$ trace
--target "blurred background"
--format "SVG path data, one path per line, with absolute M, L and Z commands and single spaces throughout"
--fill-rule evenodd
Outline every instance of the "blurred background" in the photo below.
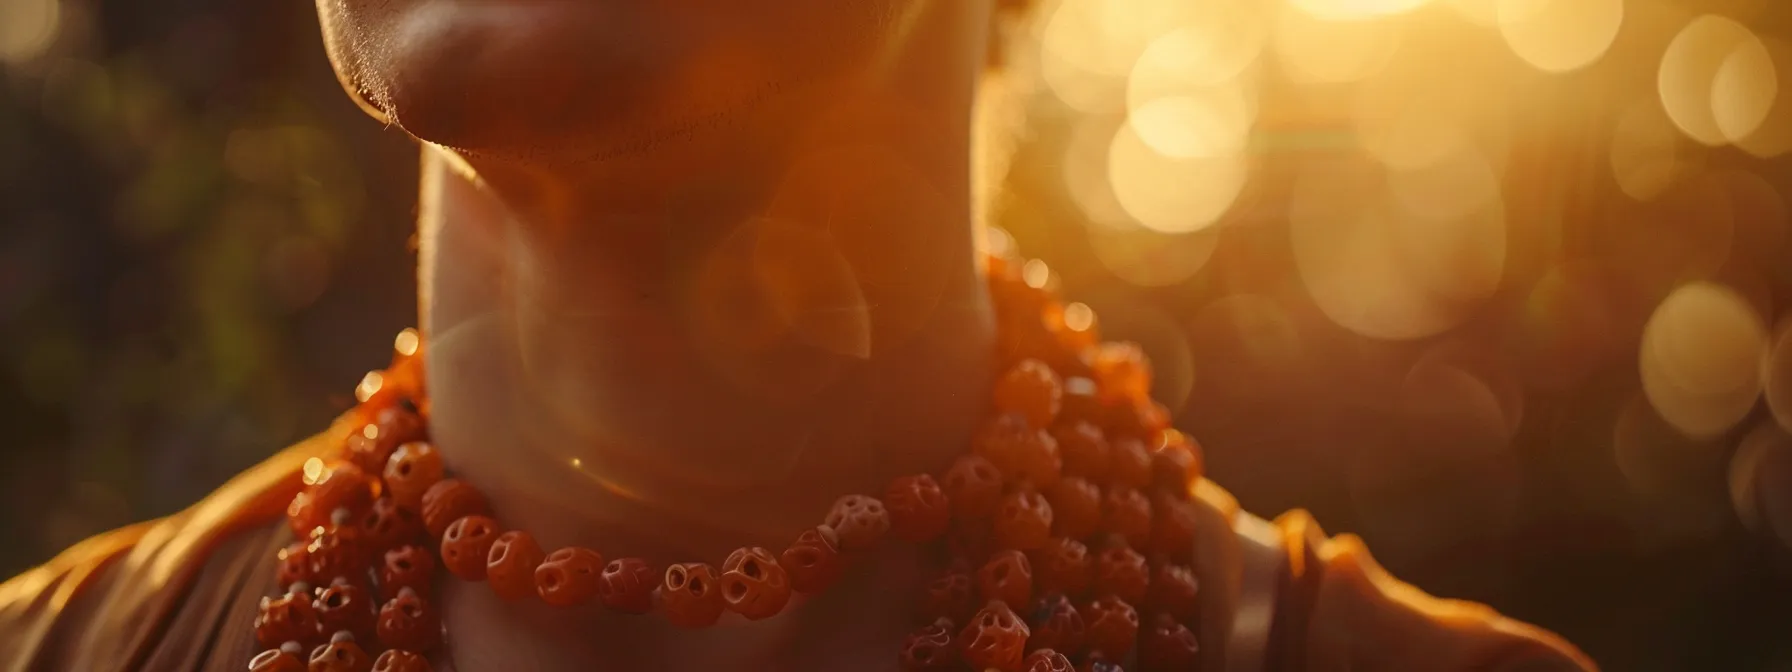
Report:
M 1479 600 L 1564 633 L 1611 670 L 1792 670 L 1792 320 L 1792 6 L 1775 0 L 1044 0 L 1030 47 L 1040 81 L 998 221 L 1118 338 L 1141 341 L 1156 362 L 1158 393 L 1207 447 L 1211 474 L 1259 514 L 1308 506 L 1329 531 L 1361 533 L 1392 572 L 1438 595 Z M 384 364 L 394 333 L 412 323 L 415 147 L 354 110 L 324 61 L 310 2 L 0 0 L 0 492 L 0 575 L 9 575 L 92 533 L 174 511 L 348 407 L 361 372 Z

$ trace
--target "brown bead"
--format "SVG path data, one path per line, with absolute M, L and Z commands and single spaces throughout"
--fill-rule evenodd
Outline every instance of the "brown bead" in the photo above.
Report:
M 1115 661 L 1102 652 L 1097 651 L 1091 653 L 1085 657 L 1083 662 L 1076 668 L 1078 672 L 1126 672 L 1120 663 Z
M 1092 581 L 1093 561 L 1086 546 L 1075 539 L 1059 537 L 1054 539 L 1043 548 L 1031 554 L 1036 588 L 1042 591 L 1058 592 L 1074 597 L 1080 597 L 1086 593 Z
M 1019 667 L 1029 635 L 1028 625 L 1004 602 L 995 601 L 990 603 L 971 618 L 960 632 L 957 641 L 963 659 L 975 669 L 1015 670 Z
M 466 581 L 479 581 L 485 579 L 489 550 L 501 532 L 496 521 L 483 515 L 469 515 L 456 520 L 445 529 L 441 539 L 440 550 L 443 564 L 450 572 Z
M 390 649 L 381 654 L 374 662 L 372 672 L 434 672 L 427 659 L 420 655 L 409 651 L 394 649 Z
M 677 626 L 687 628 L 697 628 L 709 626 L 718 620 L 725 606 L 724 596 L 718 586 L 719 580 L 714 568 L 706 563 L 680 563 L 667 567 L 661 587 L 661 595 L 667 620 Z
M 1181 561 L 1191 560 L 1193 556 L 1199 511 L 1195 502 L 1160 492 L 1152 498 L 1152 530 L 1150 538 L 1150 549 Z
M 544 551 L 531 535 L 524 531 L 512 530 L 500 534 L 491 544 L 486 556 L 486 578 L 494 593 L 504 600 L 513 601 L 536 595 L 535 570 L 545 558 Z
M 1050 540 L 1054 515 L 1053 509 L 1045 497 L 1031 487 L 1021 487 L 1005 495 L 995 515 L 993 530 L 998 547 L 1026 551 L 1042 547 Z
M 653 609 L 653 592 L 657 587 L 661 577 L 645 559 L 632 557 L 613 560 L 605 565 L 598 579 L 597 589 L 599 599 L 606 607 L 622 613 L 645 614 Z
M 1157 433 L 1150 451 L 1154 485 L 1168 492 L 1176 493 L 1182 498 L 1187 498 L 1193 485 L 1203 476 L 1204 466 L 1200 448 L 1189 436 L 1175 429 L 1166 429 Z
M 1199 612 L 1199 582 L 1194 572 L 1189 566 L 1165 563 L 1157 566 L 1153 572 L 1145 603 L 1154 611 L 1170 615 L 1180 621 L 1195 622 Z
M 1092 362 L 1093 376 L 1103 398 L 1121 398 L 1133 400 L 1149 400 L 1152 377 L 1150 364 L 1142 349 L 1136 343 L 1124 342 L 1109 342 L 1097 346 Z
M 296 652 L 275 648 L 271 648 L 261 652 L 252 658 L 248 666 L 249 672 L 305 672 L 305 664 Z
M 534 577 L 537 594 L 548 604 L 560 607 L 569 607 L 584 603 L 597 594 L 600 584 L 599 577 L 605 565 L 604 559 L 597 551 L 578 547 L 568 547 L 551 552 L 535 570 Z
M 947 530 L 951 521 L 951 508 L 949 500 L 940 485 L 928 474 L 895 478 L 886 490 L 883 501 L 888 511 L 891 522 L 891 532 L 900 539 L 915 543 L 925 542 L 937 538 Z
M 375 632 L 377 606 L 374 597 L 357 582 L 338 581 L 319 590 L 313 602 L 313 608 L 317 615 L 320 631 L 332 633 L 342 631 L 350 632 L 361 638 L 372 638 Z
M 266 647 L 277 647 L 289 640 L 308 644 L 318 639 L 318 617 L 309 595 L 300 591 L 277 597 L 263 597 L 258 606 L 258 613 L 255 623 L 256 640 Z
M 1024 672 L 1075 672 L 1066 654 L 1047 648 L 1033 651 L 1023 661 L 1020 669 Z
M 353 525 L 334 525 L 317 529 L 307 544 L 305 555 L 307 570 L 314 582 L 322 583 L 332 581 L 337 578 L 359 578 L 368 570 L 371 560 L 359 528 Z
M 1199 666 L 1199 648 L 1196 637 L 1189 629 L 1168 614 L 1158 614 L 1139 642 L 1139 665 L 1142 672 L 1178 672 L 1195 669 Z
M 385 603 L 381 608 L 376 628 L 379 641 L 388 647 L 423 653 L 432 649 L 440 642 L 441 636 L 440 618 L 433 605 L 409 588 L 400 590 L 397 596 Z
M 1139 626 L 1139 617 L 1135 609 L 1127 602 L 1113 595 L 1104 595 L 1091 602 L 1080 610 L 1086 623 L 1086 647 L 1097 651 L 1112 652 L 1118 656 L 1132 650 L 1137 637 Z
M 1145 488 L 1151 483 L 1152 478 L 1150 456 L 1144 443 L 1139 439 L 1129 436 L 1110 439 L 1108 483 L 1110 487 Z
M 977 572 L 977 581 L 982 596 L 987 600 L 999 600 L 1012 604 L 1026 605 L 1031 598 L 1033 590 L 1033 574 L 1030 562 L 1022 552 L 1015 550 L 1003 550 L 995 553 Z
M 1051 649 L 1073 656 L 1081 653 L 1086 635 L 1085 624 L 1080 613 L 1069 598 L 1061 594 L 1051 594 L 1034 601 L 1027 618 L 1031 632 L 1028 643 L 1028 650 Z
M 317 528 L 334 525 L 339 511 L 346 511 L 351 520 L 371 504 L 378 488 L 378 482 L 354 464 L 347 462 L 336 462 L 325 468 L 318 477 L 293 499 L 288 508 L 288 521 L 296 536 L 302 539 L 310 537 Z
M 1144 548 L 1148 546 L 1152 529 L 1152 519 L 1150 503 L 1145 496 L 1135 489 L 1122 487 L 1109 487 L 1105 493 L 1103 499 L 1103 530 L 1124 536 L 1128 542 L 1137 547 Z
M 970 617 L 976 607 L 976 592 L 973 579 L 970 574 L 959 570 L 948 570 L 933 579 L 924 587 L 919 612 L 920 616 L 925 619 L 949 619 L 955 622 L 960 622 Z
M 401 507 L 389 496 L 379 498 L 361 517 L 359 524 L 370 552 L 379 553 L 398 546 L 415 542 L 421 539 L 424 531 L 422 521 L 415 512 Z
M 1153 439 L 1157 433 L 1169 427 L 1172 419 L 1171 411 L 1162 404 L 1153 400 L 1109 399 L 1103 410 L 1103 429 L 1109 437 L 1127 436 L 1149 441 Z
M 890 515 L 881 502 L 874 498 L 861 495 L 847 495 L 837 499 L 823 522 L 836 532 L 842 549 L 849 551 L 862 551 L 874 547 L 890 529 Z
M 960 660 L 957 650 L 953 643 L 955 627 L 950 619 L 941 618 L 907 636 L 901 650 L 899 661 L 903 672 L 951 672 L 958 669 Z
M 734 550 L 723 564 L 720 580 L 721 591 L 727 608 L 751 620 L 761 620 L 778 614 L 789 601 L 791 590 L 787 574 L 767 550 L 759 546 Z
M 344 452 L 348 460 L 362 469 L 365 473 L 377 475 L 382 473 L 391 455 L 399 445 L 424 438 L 427 429 L 421 419 L 414 413 L 401 407 L 394 406 L 376 411 L 373 420 L 351 432 L 345 439 Z
M 450 478 L 438 481 L 425 492 L 422 498 L 422 520 L 432 539 L 440 539 L 452 523 L 467 516 L 486 515 L 490 512 L 485 497 L 469 484 L 459 480 Z
M 992 515 L 997 507 L 1003 491 L 1001 472 L 992 462 L 978 455 L 965 455 L 957 459 L 943 478 L 943 488 L 948 496 L 954 515 L 965 518 L 977 518 Z
M 421 546 L 406 545 L 387 551 L 383 556 L 381 565 L 378 571 L 381 598 L 388 601 L 396 597 L 402 589 L 408 588 L 420 594 L 428 593 L 434 574 L 436 562 L 433 554 Z
M 277 552 L 277 577 L 278 585 L 283 589 L 297 582 L 315 582 L 314 578 L 310 575 L 307 550 L 309 543 L 300 541 L 293 543 Z
M 1084 421 L 1074 421 L 1067 424 L 1059 424 L 1053 431 L 1053 435 L 1058 444 L 1064 475 L 1081 477 L 1098 484 L 1103 483 L 1107 477 L 1111 465 L 1110 448 L 1106 437 L 1097 425 Z
M 308 672 L 370 672 L 374 660 L 354 639 L 349 633 L 340 632 L 331 638 L 329 643 L 318 647 L 313 651 L 308 660 Z
M 386 486 L 394 500 L 402 507 L 421 512 L 423 497 L 428 490 L 443 478 L 445 468 L 442 457 L 432 444 L 425 442 L 411 442 L 399 446 L 388 459 L 383 472 Z
M 786 570 L 790 577 L 793 590 L 800 593 L 813 594 L 821 592 L 838 580 L 845 571 L 845 560 L 841 554 L 837 534 L 832 527 L 825 524 L 805 531 L 780 555 L 780 563 Z
M 1095 558 L 1095 588 L 1097 592 L 1115 595 L 1131 604 L 1142 604 L 1149 584 L 1150 570 L 1145 558 L 1132 548 L 1121 546 L 1112 546 L 1101 551 Z
M 1103 518 L 1101 489 L 1092 482 L 1076 477 L 1062 478 L 1043 493 L 1052 511 L 1053 532 L 1058 536 L 1073 538 L 1087 538 L 1100 531 Z
M 1010 413 L 995 416 L 985 423 L 973 439 L 973 451 L 988 460 L 1010 481 L 1029 481 L 1037 487 L 1048 487 L 1060 477 L 1062 467 L 1055 438 L 1045 430 L 1031 426 L 1024 416 Z
M 1021 415 L 1036 428 L 1050 427 L 1060 410 L 1062 393 L 1061 384 L 1057 375 L 1045 362 L 1035 359 L 1024 359 L 995 381 L 993 395 L 993 405 L 998 412 Z

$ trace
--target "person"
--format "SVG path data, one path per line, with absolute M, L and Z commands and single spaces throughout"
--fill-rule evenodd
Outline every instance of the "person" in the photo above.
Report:
M 418 244 L 420 333 L 400 336 L 400 351 L 418 353 L 363 383 L 364 404 L 326 430 L 244 473 L 186 511 L 93 538 L 0 586 L 0 661 L 13 670 L 274 670 L 310 654 L 256 642 L 273 621 L 267 601 L 305 594 L 277 559 L 310 529 L 310 559 L 348 522 L 305 508 L 338 473 L 375 473 L 430 451 L 481 504 L 464 510 L 434 486 L 407 505 L 433 527 L 426 556 L 493 585 L 438 575 L 429 593 L 428 666 L 454 670 L 883 670 L 914 664 L 915 597 L 930 590 L 925 547 L 867 543 L 839 584 L 759 620 L 731 616 L 712 628 L 691 631 L 692 575 L 668 570 L 650 605 L 668 618 L 630 617 L 592 601 L 565 609 L 544 603 L 557 588 L 539 549 L 583 548 L 666 563 L 790 545 L 829 511 L 830 536 L 812 548 L 843 550 L 871 526 L 841 495 L 884 492 L 892 477 L 944 471 L 989 429 L 991 407 L 1029 409 L 1070 405 L 1072 377 L 1136 391 L 1148 386 L 1134 348 L 1091 345 L 1095 317 L 1031 292 L 1054 283 L 1045 266 L 985 256 L 984 205 L 1004 134 L 1002 44 L 1032 9 L 1020 0 L 845 0 L 504 2 L 318 0 L 325 45 L 345 89 L 373 116 L 423 141 Z M 1197 657 L 1173 665 L 1211 670 L 1585 670 L 1595 665 L 1562 639 L 1474 604 L 1432 598 L 1382 572 L 1355 536 L 1328 537 L 1301 511 L 1268 522 L 1246 513 L 1218 486 L 1203 478 L 1158 505 L 1191 512 L 1193 542 L 1151 558 L 1154 567 L 1185 560 L 1198 584 L 1198 613 L 1161 626 Z M 480 520 L 528 534 L 533 571 L 458 561 L 458 539 L 487 538 Z M 1016 302 L 1022 321 L 1050 313 L 1074 348 L 1062 375 L 1015 361 L 1037 330 L 1012 338 Z M 379 646 L 364 635 L 316 642 L 309 669 L 366 669 Z M 1164 669 L 1164 662 L 1120 651 L 1099 657 L 1071 650 L 1082 669 Z M 365 471 L 322 460 L 402 434 L 425 442 L 381 446 Z M 1119 403 L 1160 437 L 1161 410 L 1136 395 Z M 941 633 L 969 656 L 980 641 L 962 618 Z M 514 578 L 543 599 L 499 597 Z M 385 657 L 380 669 L 424 669 L 416 658 Z M 388 470 L 383 501 L 410 491 Z M 1122 535 L 1114 557 L 1136 557 Z

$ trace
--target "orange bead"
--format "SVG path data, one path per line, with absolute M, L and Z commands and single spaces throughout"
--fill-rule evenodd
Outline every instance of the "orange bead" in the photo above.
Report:
M 368 474 L 381 474 L 394 450 L 402 444 L 423 439 L 426 435 L 426 428 L 421 418 L 409 410 L 398 405 L 378 410 L 371 421 L 349 433 L 344 444 L 344 451 L 349 461 L 355 464 Z
M 1188 498 L 1191 487 L 1203 476 L 1204 467 L 1199 446 L 1185 434 L 1174 429 L 1164 429 L 1157 434 L 1151 452 L 1154 485 L 1168 492 L 1178 493 L 1181 498 Z
M 352 463 L 340 462 L 328 466 L 307 489 L 315 508 L 326 516 L 326 520 L 339 509 L 347 509 L 352 516 L 358 514 L 371 504 L 378 490 L 378 482 L 368 473 Z
M 837 499 L 823 523 L 835 530 L 842 548 L 848 551 L 860 551 L 874 547 L 889 530 L 891 523 L 889 513 L 878 499 L 860 495 L 848 495 Z
M 1191 501 L 1160 492 L 1152 498 L 1152 530 L 1149 547 L 1154 551 L 1181 561 L 1191 560 L 1194 552 L 1196 529 L 1199 513 L 1197 505 Z
M 1087 538 L 1100 530 L 1102 519 L 1102 496 L 1100 487 L 1082 478 L 1071 477 L 1062 479 L 1043 493 L 1052 511 L 1053 532 L 1059 536 L 1073 538 Z
M 427 593 L 432 582 L 436 565 L 434 555 L 423 547 L 412 545 L 406 545 L 387 551 L 383 556 L 381 565 L 378 569 L 381 598 L 388 601 L 396 597 L 402 589 L 408 588 L 420 594 Z
M 1055 439 L 1046 430 L 1031 427 L 1025 417 L 1015 414 L 1001 414 L 987 421 L 973 439 L 973 451 L 988 460 L 1010 481 L 1028 481 L 1038 487 L 1048 487 L 1060 477 L 1062 465 Z
M 786 570 L 790 577 L 793 590 L 800 593 L 813 594 L 821 592 L 838 580 L 844 572 L 845 562 L 841 554 L 837 533 L 826 524 L 804 531 L 780 556 L 780 563 Z
M 995 381 L 993 396 L 994 408 L 999 412 L 1023 416 L 1036 428 L 1050 427 L 1060 410 L 1062 394 L 1061 383 L 1056 373 L 1044 362 L 1034 359 L 1024 359 Z
M 1093 561 L 1086 546 L 1075 539 L 1060 537 L 1054 539 L 1043 548 L 1032 553 L 1030 557 L 1035 574 L 1035 586 L 1042 591 L 1063 593 L 1072 597 L 1079 597 L 1085 594 L 1092 582 Z
M 914 543 L 926 542 L 938 537 L 947 530 L 951 521 L 951 508 L 949 500 L 940 485 L 928 474 L 895 478 L 886 490 L 883 500 L 890 516 L 892 533 L 899 538 Z
M 1142 604 L 1149 584 L 1150 570 L 1145 558 L 1132 548 L 1121 546 L 1112 546 L 1101 551 L 1095 558 L 1095 588 L 1097 592 L 1115 595 L 1129 604 Z
M 569 607 L 584 603 L 597 594 L 600 585 L 599 578 L 605 564 L 603 557 L 597 551 L 576 547 L 568 547 L 551 552 L 536 569 L 534 575 L 537 592 L 544 602 L 554 606 Z
M 297 582 L 312 582 L 316 581 L 310 574 L 307 550 L 309 543 L 302 541 L 293 543 L 277 552 L 277 580 L 279 587 L 283 589 Z
M 447 527 L 443 533 L 440 549 L 443 564 L 450 572 L 467 581 L 484 581 L 490 549 L 501 532 L 496 521 L 483 515 L 469 515 L 456 520 Z
M 1021 670 L 1025 672 L 1075 672 L 1070 660 L 1063 654 L 1048 648 L 1034 651 L 1023 660 Z
M 659 584 L 660 576 L 646 560 L 639 558 L 621 558 L 612 561 L 606 565 L 599 576 L 598 589 L 599 600 L 607 607 L 620 613 L 643 614 L 650 612 L 653 605 L 653 592 Z
M 1199 648 L 1195 635 L 1185 626 L 1166 614 L 1158 614 L 1151 626 L 1143 635 L 1139 645 L 1139 662 L 1142 672 L 1178 672 L 1195 669 L 1199 666 Z
M 304 644 L 316 641 L 318 637 L 318 618 L 309 595 L 301 591 L 277 597 L 262 597 L 258 607 L 258 614 L 254 625 L 257 641 L 267 647 L 277 647 L 289 641 L 295 641 Z
M 487 515 L 489 511 L 485 497 L 469 484 L 459 480 L 450 478 L 438 481 L 425 492 L 422 498 L 422 517 L 425 527 L 432 539 L 440 539 L 452 523 L 467 516 Z
M 720 579 L 721 590 L 727 608 L 751 620 L 760 620 L 778 614 L 789 601 L 791 590 L 787 573 L 765 548 L 758 547 L 736 549 L 724 562 Z
M 1003 485 L 1000 471 L 988 460 L 978 455 L 965 455 L 957 459 L 944 476 L 943 488 L 948 496 L 953 514 L 963 518 L 974 518 L 985 517 L 993 514 L 1003 492 Z
M 1151 507 L 1148 500 L 1137 490 L 1121 487 L 1109 487 L 1103 496 L 1103 527 L 1105 531 L 1123 536 L 1130 544 L 1140 548 L 1148 548 L 1152 527 Z
M 1109 485 L 1132 488 L 1143 488 L 1148 486 L 1152 479 L 1151 458 L 1144 443 L 1136 438 L 1128 436 L 1110 440 L 1110 466 L 1108 474 Z
M 317 647 L 312 653 L 308 662 L 308 672 L 370 672 L 374 659 L 346 632 L 339 632 L 331 638 L 330 643 Z
M 513 601 L 536 595 L 535 570 L 545 558 L 545 552 L 528 532 L 513 530 L 501 534 L 491 543 L 486 558 L 486 578 L 494 593 L 504 600 Z
M 1140 401 L 1122 399 L 1108 401 L 1103 410 L 1103 429 L 1110 437 L 1127 436 L 1149 441 L 1159 432 L 1169 427 L 1172 419 L 1171 411 L 1162 404 L 1153 400 Z
M 1105 595 L 1094 600 L 1080 610 L 1086 623 L 1086 647 L 1116 656 L 1123 656 L 1132 650 L 1136 641 L 1139 627 L 1139 617 L 1135 609 L 1128 603 L 1114 595 Z
M 1125 342 L 1110 342 L 1097 346 L 1092 363 L 1093 376 L 1103 398 L 1122 398 L 1134 400 L 1149 400 L 1152 374 L 1148 359 L 1141 348 L 1135 343 Z
M 706 563 L 682 563 L 668 566 L 661 587 L 661 595 L 667 620 L 677 626 L 687 628 L 697 628 L 709 626 L 718 620 L 725 607 L 723 595 L 718 586 L 719 580 L 714 568 Z
M 1035 601 L 1029 611 L 1027 618 L 1031 633 L 1027 645 L 1028 650 L 1049 649 L 1071 655 L 1081 653 L 1086 635 L 1086 627 L 1080 613 L 1069 598 L 1061 594 L 1051 594 Z
M 275 648 L 264 650 L 252 658 L 248 666 L 249 672 L 305 672 L 305 664 L 300 657 L 301 648 L 296 642 L 287 648 Z
M 1181 621 L 1195 622 L 1199 613 L 1199 583 L 1193 570 L 1189 566 L 1165 563 L 1157 566 L 1153 573 L 1145 603 L 1155 612 L 1168 614 Z
M 993 529 L 998 547 L 1026 551 L 1042 547 L 1050 540 L 1054 515 L 1053 510 L 1045 497 L 1030 487 L 1021 487 L 1004 496 L 995 516 Z
M 959 669 L 960 658 L 953 642 L 954 625 L 950 619 L 941 618 L 906 637 L 898 660 L 904 672 L 949 672 Z
M 409 651 L 390 649 L 381 654 L 374 662 L 372 672 L 434 672 L 427 659 L 420 655 Z
M 963 659 L 975 669 L 1016 670 L 1021 662 L 1025 645 L 1030 633 L 1024 621 L 1016 615 L 1006 603 L 997 601 L 990 603 L 972 617 L 960 632 L 957 641 Z
M 362 638 L 372 638 L 375 633 L 377 605 L 372 595 L 357 582 L 339 581 L 319 590 L 313 602 L 313 608 L 317 616 L 320 631 L 332 633 L 346 631 Z
M 971 574 L 955 569 L 946 571 L 928 582 L 923 590 L 919 614 L 924 619 L 947 619 L 957 622 L 962 621 L 972 615 L 977 603 L 974 582 Z
M 408 587 L 400 590 L 397 596 L 384 604 L 381 608 L 376 627 L 379 641 L 388 647 L 423 653 L 432 649 L 440 643 L 441 635 L 440 617 L 432 605 Z
M 977 581 L 982 596 L 987 600 L 998 600 L 1011 604 L 1027 605 L 1030 600 L 1033 590 L 1033 573 L 1030 561 L 1022 552 L 1014 550 L 997 551 L 977 572 Z
M 350 525 L 316 528 L 306 547 L 305 556 L 307 571 L 312 579 L 319 583 L 328 582 L 340 577 L 355 578 L 362 577 L 371 564 L 371 555 L 367 549 L 359 527 Z
M 379 498 L 361 517 L 359 525 L 370 552 L 381 553 L 392 548 L 420 540 L 424 532 L 422 521 L 415 512 L 401 507 L 389 496 Z
M 1063 475 L 1081 477 L 1098 484 L 1105 481 L 1111 464 L 1110 450 L 1107 439 L 1099 427 L 1089 422 L 1077 421 L 1067 424 L 1059 424 L 1052 432 L 1058 445 L 1063 465 Z
M 1103 420 L 1104 408 L 1096 382 L 1091 378 L 1079 376 L 1072 376 L 1064 379 L 1062 386 L 1063 394 L 1059 420 L 1059 424 L 1088 423 L 1094 426 L 1099 426 Z
M 425 442 L 411 442 L 399 446 L 388 459 L 383 472 L 386 486 L 392 497 L 404 508 L 420 511 L 424 494 L 443 478 L 445 468 L 442 457 L 432 444 Z

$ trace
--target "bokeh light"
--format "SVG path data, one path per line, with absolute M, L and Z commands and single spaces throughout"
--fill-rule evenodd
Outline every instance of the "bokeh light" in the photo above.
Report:
M 22 63 L 35 59 L 52 45 L 59 31 L 62 15 L 60 0 L 0 0 L 0 60 L 9 63 Z
M 1175 148 L 1194 151 L 1196 155 L 1186 157 L 1168 156 L 1151 145 L 1140 131 L 1136 115 L 1115 134 L 1108 155 L 1109 180 L 1118 203 L 1135 220 L 1147 228 L 1168 233 L 1190 232 L 1212 225 L 1230 208 L 1243 190 L 1250 166 L 1240 143 L 1229 148 L 1203 145 L 1202 141 L 1213 136 L 1196 130 L 1169 131 L 1157 130 L 1158 137 L 1170 136 Z M 1146 122 L 1178 127 L 1173 106 L 1163 114 L 1147 116 Z
M 1678 288 L 1663 301 L 1644 328 L 1640 356 L 1640 367 L 1644 391 L 1652 407 L 1670 424 L 1690 437 L 1707 438 L 1723 433 L 1745 417 L 1762 392 L 1762 363 L 1768 346 L 1766 328 L 1750 303 L 1729 288 L 1710 283 L 1693 283 Z
M 1661 57 L 1657 85 L 1661 101 L 1669 117 L 1688 136 L 1706 145 L 1717 146 L 1729 141 L 1719 123 L 1713 106 L 1716 80 L 1733 54 L 1746 53 L 1744 45 L 1759 44 L 1758 38 L 1746 27 L 1732 19 L 1715 15 L 1703 15 L 1688 23 L 1672 40 Z M 1728 112 L 1735 118 L 1729 123 L 1740 123 L 1746 115 L 1739 112 Z M 1738 71 L 1747 68 L 1746 61 L 1753 57 L 1744 57 L 1745 65 L 1737 66 Z M 1730 75 L 1732 79 L 1741 79 L 1746 73 Z
M 1495 11 L 1501 35 L 1515 54 L 1534 67 L 1549 72 L 1564 72 L 1584 67 L 1598 59 L 1611 45 L 1618 32 L 1624 16 L 1624 0 L 1498 0 Z
M 1336 21 L 1323 19 L 1291 6 L 1281 10 L 1272 38 L 1275 52 L 1287 77 L 1295 82 L 1314 83 L 1338 83 L 1356 81 L 1372 76 L 1388 65 L 1401 45 L 1403 27 L 1397 22 L 1381 20 L 1358 20 Z

